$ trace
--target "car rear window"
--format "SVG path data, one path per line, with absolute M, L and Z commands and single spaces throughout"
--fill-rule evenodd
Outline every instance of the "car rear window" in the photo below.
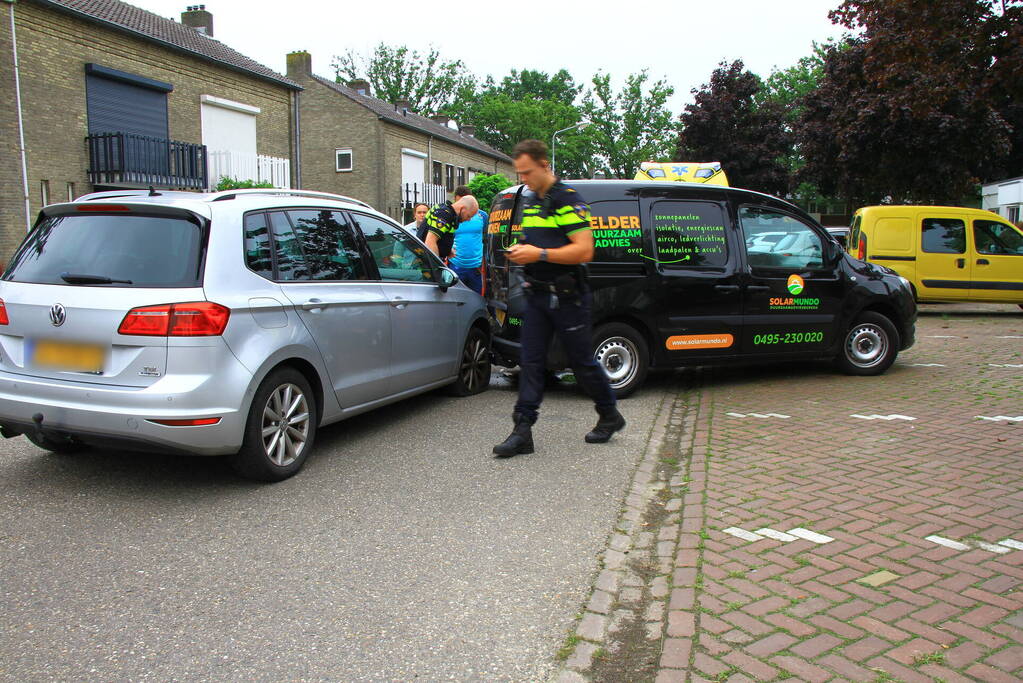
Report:
M 202 231 L 197 221 L 185 217 L 108 214 L 72 214 L 45 218 L 37 224 L 16 253 L 3 277 L 7 281 L 44 284 L 83 284 L 122 287 L 192 287 L 201 285 L 201 261 Z

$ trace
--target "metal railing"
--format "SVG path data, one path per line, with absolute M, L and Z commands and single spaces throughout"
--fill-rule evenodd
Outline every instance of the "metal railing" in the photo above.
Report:
M 446 201 L 447 197 L 447 192 L 444 186 L 440 185 L 424 183 L 403 183 L 400 189 L 399 201 L 404 208 L 411 208 L 417 203 L 426 203 L 432 205 Z
M 224 150 L 209 151 L 209 174 L 211 186 L 215 186 L 224 177 L 236 180 L 250 180 L 258 182 L 270 182 L 275 188 L 290 189 L 290 160 L 266 155 L 253 155 Z
M 205 190 L 208 186 L 207 163 L 207 151 L 205 145 L 178 141 L 129 133 L 106 133 L 86 136 L 89 159 L 88 177 L 93 185 L 129 184 L 146 186 L 150 185 L 168 188 Z

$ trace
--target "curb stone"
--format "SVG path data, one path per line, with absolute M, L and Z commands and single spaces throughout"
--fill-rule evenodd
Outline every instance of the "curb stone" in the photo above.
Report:
M 689 408 L 687 399 L 699 399 L 694 387 L 683 387 L 672 396 L 665 396 L 660 405 L 642 458 L 637 466 L 624 499 L 619 520 L 609 535 L 608 546 L 601 557 L 598 575 L 584 602 L 586 608 L 567 636 L 578 641 L 550 679 L 551 683 L 578 683 L 591 681 L 595 658 L 604 650 L 615 651 L 614 636 L 638 621 L 647 641 L 658 648 L 658 662 L 667 620 L 677 620 L 668 609 L 680 522 L 681 496 L 686 483 L 684 473 L 697 410 Z M 645 527 L 643 520 L 651 509 L 667 514 L 662 523 Z M 677 459 L 670 468 L 665 466 L 664 456 Z

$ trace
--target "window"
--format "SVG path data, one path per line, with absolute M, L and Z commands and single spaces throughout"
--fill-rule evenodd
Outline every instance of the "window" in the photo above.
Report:
M 638 202 L 633 201 L 599 201 L 590 203 L 591 215 L 591 225 L 595 248 L 594 260 L 599 262 L 642 261 L 644 239 L 640 223 Z
M 364 263 L 348 219 L 343 212 L 318 209 L 294 209 L 286 212 L 276 211 L 269 213 L 270 229 L 272 236 L 278 281 L 338 281 L 367 279 Z M 268 242 L 262 239 L 261 228 L 266 224 L 254 214 L 251 225 L 246 224 L 246 243 L 247 259 L 251 258 L 249 267 L 263 275 L 266 268 L 261 250 L 270 248 Z
M 659 201 L 651 207 L 651 223 L 654 233 L 655 251 L 658 264 L 663 267 L 677 268 L 707 266 L 723 267 L 728 259 L 725 221 L 720 205 L 705 202 Z
M 367 279 L 362 256 L 354 237 L 354 233 L 345 214 L 336 211 L 308 209 L 288 211 L 288 216 L 299 238 L 310 280 L 323 280 L 334 281 Z
M 438 186 L 442 185 L 443 181 L 443 175 L 442 166 L 441 162 L 437 161 L 432 161 L 432 184 Z
M 757 268 L 778 268 L 794 270 L 820 269 L 823 265 L 823 239 L 808 225 L 793 217 L 770 209 L 755 207 L 742 207 L 739 213 L 749 266 Z
M 49 180 L 41 180 L 40 185 L 40 192 L 41 202 L 42 206 L 47 206 L 50 202 L 50 187 Z
M 1018 205 L 1013 206 L 1009 206 L 1005 207 L 1005 216 L 1010 222 L 1017 223 L 1020 221 L 1020 211 L 1021 207 Z
M 183 215 L 96 214 L 76 212 L 70 215 L 46 217 L 36 225 L 12 260 L 5 277 L 9 281 L 64 285 L 68 283 L 60 276 L 70 273 L 104 276 L 115 281 L 109 284 L 115 287 L 201 287 L 201 263 L 202 243 L 200 225 L 192 219 Z
M 466 184 L 466 169 L 463 167 L 458 167 L 456 174 L 456 184 L 460 186 Z
M 454 166 L 450 164 L 445 164 L 445 187 L 448 192 L 453 192 L 455 187 L 454 180 Z
M 271 246 L 266 214 L 262 213 L 253 213 L 245 216 L 243 223 L 245 256 L 247 268 L 267 279 L 273 279 L 273 266 Z
M 401 229 L 375 217 L 352 213 L 353 218 L 365 237 L 373 259 L 377 266 L 381 279 L 411 282 L 433 282 L 434 278 L 430 259 L 425 248 Z
M 957 219 L 945 219 L 929 218 L 922 221 L 922 251 L 932 253 L 943 253 L 960 254 L 965 253 L 966 245 L 966 231 L 964 221 Z
M 69 181 L 66 185 L 68 201 L 74 201 L 76 196 L 75 187 L 75 183 Z
M 979 254 L 994 255 L 1023 255 L 1023 233 L 1008 225 L 1000 222 L 984 220 L 975 220 L 973 224 L 976 250 Z
M 353 170 L 353 156 L 351 148 L 347 148 L 343 149 L 335 149 L 336 161 L 336 172 L 349 172 Z

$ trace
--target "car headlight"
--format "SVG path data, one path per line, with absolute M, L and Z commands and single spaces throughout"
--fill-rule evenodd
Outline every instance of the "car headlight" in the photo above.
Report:
M 905 289 L 911 291 L 912 289 L 910 281 L 906 278 L 900 275 L 899 274 L 898 279 L 901 283 Z

